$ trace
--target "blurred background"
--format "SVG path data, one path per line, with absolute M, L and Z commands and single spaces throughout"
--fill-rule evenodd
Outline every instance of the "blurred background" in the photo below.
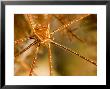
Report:
M 84 56 L 92 61 L 97 62 L 97 15 L 95 14 L 88 15 L 88 13 L 86 14 L 51 14 L 50 27 L 50 32 L 52 32 L 56 30 L 60 27 L 64 25 L 64 24 L 68 24 L 69 22 L 77 20 L 81 18 L 81 17 L 85 17 L 79 21 L 76 22 L 61 31 L 57 32 L 53 35 L 54 41 Z M 97 67 L 94 65 L 75 55 L 63 49 L 52 44 L 51 43 L 52 58 L 53 72 L 53 76 L 96 76 L 97 74 Z M 30 65 L 31 67 L 33 57 L 37 56 L 36 53 L 36 46 L 33 46 L 25 52 L 23 53 L 19 56 L 14 58 L 14 75 L 17 76 L 27 76 L 29 75 Z M 15 14 L 14 17 L 14 39 L 15 41 L 25 37 L 25 38 L 32 35 L 32 31 L 30 26 L 23 14 Z M 49 75 L 48 54 L 48 49 L 46 46 L 42 45 L 39 48 L 38 55 L 38 59 L 34 69 L 33 76 L 47 76 Z M 34 41 L 33 39 L 29 39 L 31 40 L 27 40 L 20 44 L 14 46 L 14 53 L 15 55 L 21 51 Z M 44 15 L 39 15 L 35 14 L 37 15 L 33 15 L 33 20 L 36 24 L 39 23 L 42 25 L 42 24 L 45 20 L 44 19 Z

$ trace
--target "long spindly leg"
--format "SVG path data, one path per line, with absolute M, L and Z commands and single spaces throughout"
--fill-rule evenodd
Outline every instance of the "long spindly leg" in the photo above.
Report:
M 70 35 L 73 37 L 74 37 L 81 42 L 84 42 L 84 40 L 83 40 L 78 36 L 70 30 L 71 29 L 67 27 L 65 28 L 64 28 L 69 34 Z M 57 19 L 58 19 L 58 20 L 63 26 L 65 23 L 55 15 L 53 16 Z M 84 15 L 83 19 L 85 17 Z M 81 19 L 80 18 L 80 20 L 81 20 Z
M 36 52 L 37 56 L 36 54 L 37 57 L 34 57 L 32 61 L 31 67 L 29 72 L 29 76 L 33 76 L 32 75 L 34 71 L 33 71 L 35 66 L 38 59 L 38 54 L 39 47 L 37 47 Z
M 15 46 L 20 44 L 31 39 L 34 39 L 34 35 L 30 35 L 32 36 L 28 36 L 14 41 L 14 44 Z
M 88 15 L 83 16 L 78 19 L 70 21 L 69 23 L 65 24 L 57 29 L 51 33 L 50 34 L 52 35 L 56 33 L 56 32 L 60 32 L 71 25 L 75 23 L 80 21 L 86 17 L 90 15 L 91 14 L 86 14 Z
M 20 55 L 30 48 L 31 47 L 37 43 L 37 41 L 35 41 L 32 43 L 27 47 L 21 51 L 17 54 L 15 54 L 15 58 L 16 57 Z
M 49 68 L 49 75 L 51 76 L 53 71 L 52 60 L 52 56 L 50 42 L 48 45 L 48 56 Z
M 53 72 L 52 59 L 51 46 L 49 41 L 48 46 L 48 57 L 49 69 L 49 75 L 52 76 Z M 51 15 L 48 15 L 48 23 L 47 21 L 48 26 L 48 30 L 47 31 L 49 39 L 50 39 L 50 25 Z
M 61 48 L 70 52 L 74 54 L 87 61 L 91 63 L 96 66 L 98 65 L 93 61 L 92 61 L 89 59 L 83 56 L 76 52 L 75 52 L 69 48 L 66 47 L 56 42 L 52 41 L 51 42 L 51 43 Z
M 68 32 L 72 35 L 70 36 L 74 37 L 81 42 L 84 42 L 84 40 L 79 37 L 79 36 L 72 32 L 73 31 L 68 30 Z
M 20 44 L 30 39 L 30 37 L 25 37 L 18 40 L 15 40 L 14 43 L 15 46 Z

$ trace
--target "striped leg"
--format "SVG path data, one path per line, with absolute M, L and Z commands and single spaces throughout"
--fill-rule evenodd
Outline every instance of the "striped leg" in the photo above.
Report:
M 35 67 L 36 63 L 38 59 L 38 54 L 39 47 L 37 47 L 36 50 L 36 55 L 37 57 L 34 57 L 32 61 L 31 67 L 29 72 L 29 76 L 33 76 L 32 75 L 34 71 L 33 71 Z
M 52 60 L 52 56 L 50 43 L 49 42 L 48 49 L 48 55 L 49 67 L 49 73 L 51 77 L 53 71 Z
M 14 44 L 15 46 L 20 44 L 28 40 L 36 38 L 33 36 L 35 35 L 30 35 L 32 36 L 25 37 L 14 41 Z
M 18 40 L 15 40 L 14 43 L 15 46 L 20 44 L 24 42 L 25 42 L 25 41 L 30 39 L 30 37 L 25 37 Z
M 75 20 L 68 22 L 70 23 L 65 24 L 56 30 L 49 34 L 53 35 L 58 32 L 62 32 L 61 31 L 75 23 L 80 21 L 86 17 L 90 15 L 91 14 L 87 14 L 87 15 L 81 17 Z
M 96 66 L 98 65 L 93 61 L 92 61 L 89 59 L 83 56 L 76 52 L 75 52 L 69 48 L 66 47 L 57 43 L 53 41 L 51 41 L 51 43 L 61 48 L 70 52 L 74 54 L 87 61 L 91 63 Z
M 17 54 L 14 56 L 16 57 L 20 55 L 30 48 L 31 47 L 37 43 L 35 40 L 34 42 L 27 47 Z
M 66 33 L 69 33 L 69 35 L 71 35 L 72 37 L 75 37 L 76 39 L 79 40 L 80 42 L 84 42 L 84 40 L 81 39 L 80 37 L 79 37 L 68 28 L 69 26 L 68 24 L 66 28 L 64 28 L 66 30 Z M 57 18 L 60 23 L 65 27 L 64 25 L 66 24 L 63 21 L 56 16 L 54 14 L 55 18 Z M 86 17 L 85 15 L 83 18 Z M 81 19 L 79 20 L 78 21 L 80 21 Z M 87 15 L 87 16 L 89 16 Z M 75 20 L 77 22 L 77 21 Z M 70 24 L 70 25 L 72 25 Z M 74 21 L 74 20 L 73 21 Z M 74 22 L 75 23 L 75 22 Z M 57 31 L 57 30 L 56 30 Z M 60 31 L 60 30 L 59 30 Z

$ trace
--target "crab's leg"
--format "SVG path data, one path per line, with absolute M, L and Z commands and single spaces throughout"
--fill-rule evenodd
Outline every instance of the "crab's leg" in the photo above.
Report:
M 14 43 L 15 46 L 24 42 L 30 39 L 30 37 L 25 37 L 18 40 L 15 40 Z
M 48 55 L 49 67 L 49 73 L 51 77 L 53 71 L 52 60 L 52 56 L 50 43 L 49 42 L 48 49 Z
M 58 43 L 51 40 L 51 43 L 61 48 L 70 52 L 74 54 L 87 61 L 91 63 L 96 66 L 98 65 L 93 61 L 92 61 L 89 59 L 85 57 L 74 51 L 69 48 L 66 47 Z
M 65 29 L 70 33 L 72 37 L 74 37 L 78 40 L 82 42 L 84 42 L 84 40 L 83 40 L 78 36 L 74 33 L 68 28 Z M 59 22 L 63 25 L 64 25 L 64 22 L 61 20 L 55 15 L 54 14 L 55 18 L 57 18 Z
M 37 57 L 34 57 L 32 61 L 31 67 L 29 72 L 29 76 L 32 76 L 34 67 L 35 67 L 36 63 L 38 59 L 38 54 Z M 38 53 L 39 47 L 38 46 L 36 50 L 37 54 L 36 52 L 37 55 Z
M 37 41 L 35 41 L 32 43 L 27 47 L 21 51 L 17 54 L 15 54 L 15 58 L 16 57 L 20 55 L 30 48 L 31 47 L 37 43 Z
M 56 30 L 49 34 L 51 34 L 52 35 L 63 30 L 73 24 L 80 21 L 86 17 L 90 15 L 91 14 L 86 14 L 88 15 L 83 16 L 78 19 L 70 21 L 69 23 L 65 24 L 64 25 L 60 27 Z

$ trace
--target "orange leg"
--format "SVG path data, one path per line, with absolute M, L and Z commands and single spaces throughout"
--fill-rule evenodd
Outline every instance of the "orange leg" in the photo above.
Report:
M 32 75 L 34 71 L 33 71 L 36 64 L 38 58 L 38 55 L 37 56 L 37 57 L 34 57 L 32 61 L 31 67 L 29 72 L 29 76 L 33 76 Z M 38 49 L 40 48 L 38 46 L 36 50 L 37 53 L 35 54 L 38 54 Z
M 83 40 L 74 33 L 67 27 L 66 27 L 65 31 L 66 29 L 66 35 L 68 32 L 70 36 L 71 35 L 73 37 L 74 37 L 81 42 L 84 42 L 84 40 Z M 62 25 L 66 24 L 60 19 L 56 16 L 54 15 L 59 21 Z M 85 17 L 84 15 L 83 19 Z M 78 20 L 79 21 L 82 19 Z M 88 15 L 87 14 L 87 16 L 88 16 Z
M 14 41 L 14 44 L 15 46 L 24 42 L 25 42 L 25 41 L 30 39 L 30 37 L 25 37 L 23 38 L 22 38 L 18 40 Z
M 17 54 L 14 56 L 16 57 L 20 55 L 30 48 L 31 47 L 37 43 L 35 40 L 34 42 L 27 47 Z
M 56 30 L 49 34 L 53 35 L 57 32 L 60 32 L 71 25 L 75 23 L 80 21 L 86 17 L 90 15 L 90 14 L 85 15 L 87 16 L 83 16 L 75 20 L 68 22 L 70 23 L 65 24 Z
M 32 76 L 33 70 L 37 61 L 37 59 L 38 58 L 34 57 L 32 62 L 29 74 L 29 76 Z
M 48 55 L 49 67 L 49 73 L 51 77 L 53 71 L 52 60 L 52 56 L 50 44 L 49 42 L 48 49 Z
M 66 47 L 57 43 L 53 41 L 50 42 L 55 45 L 68 51 L 74 54 L 87 61 L 91 63 L 96 66 L 98 65 L 93 61 L 92 61 L 89 59 L 79 54 L 80 53 L 75 52 L 69 48 Z

